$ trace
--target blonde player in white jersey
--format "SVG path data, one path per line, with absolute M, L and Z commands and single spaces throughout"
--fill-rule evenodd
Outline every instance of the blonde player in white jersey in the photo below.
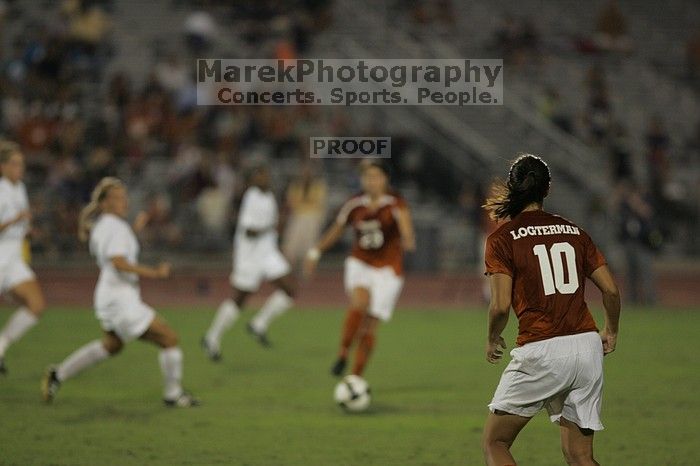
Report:
M 24 173 L 24 159 L 18 144 L 0 140 L 0 215 L 0 294 L 10 294 L 21 305 L 8 320 L 0 331 L 0 375 L 7 374 L 7 369 L 4 362 L 5 352 L 11 344 L 19 339 L 36 324 L 45 307 L 44 296 L 34 274 L 23 258 L 23 242 L 29 230 L 31 216 L 26 188 L 22 180 Z
M 278 242 L 278 209 L 274 195 L 270 189 L 270 174 L 267 166 L 258 166 L 251 171 L 250 186 L 244 194 L 240 209 L 234 241 L 233 262 L 233 270 L 230 279 L 233 290 L 232 297 L 222 302 L 207 332 L 201 341 L 203 349 L 214 362 L 221 359 L 221 339 L 225 331 L 232 326 L 239 316 L 242 306 L 249 295 L 256 292 L 264 281 L 271 281 L 277 289 L 271 294 L 258 313 L 247 325 L 248 332 L 256 338 L 261 345 L 269 347 L 270 343 L 267 337 L 267 330 L 271 321 L 292 307 L 295 288 L 291 276 L 291 267 L 279 249 Z
M 49 367 L 42 381 L 42 392 L 44 400 L 48 402 L 53 400 L 61 384 L 85 369 L 118 353 L 125 343 L 137 339 L 152 342 L 160 347 L 159 361 L 164 379 L 164 401 L 167 407 L 195 407 L 199 402 L 181 387 L 183 355 L 178 345 L 178 336 L 154 310 L 142 301 L 139 286 L 139 277 L 161 279 L 170 276 L 170 264 L 162 263 L 155 267 L 138 264 L 139 244 L 132 228 L 125 220 L 128 212 L 128 197 L 126 187 L 119 179 L 108 177 L 101 180 L 92 192 L 91 202 L 81 211 L 79 233 L 82 241 L 89 240 L 90 253 L 95 256 L 100 272 L 94 295 L 95 312 L 104 332 L 102 339 L 90 342 L 69 355 L 60 365 Z

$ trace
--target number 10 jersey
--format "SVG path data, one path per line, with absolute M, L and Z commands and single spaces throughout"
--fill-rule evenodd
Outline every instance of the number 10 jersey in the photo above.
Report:
M 512 305 L 519 322 L 518 345 L 560 336 L 598 331 L 585 301 L 585 279 L 606 262 L 603 255 L 584 231 L 566 219 L 540 210 L 522 212 L 513 219 L 503 224 L 487 238 L 485 257 L 486 274 L 502 273 L 510 276 L 513 280 Z

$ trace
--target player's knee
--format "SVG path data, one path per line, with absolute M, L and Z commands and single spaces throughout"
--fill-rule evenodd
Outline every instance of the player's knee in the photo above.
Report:
M 296 285 L 295 281 L 291 275 L 287 275 L 283 277 L 274 281 L 274 285 L 280 290 L 286 294 L 290 298 L 294 298 L 296 293 Z
M 369 298 L 358 296 L 353 296 L 350 304 L 351 308 L 359 311 L 366 314 L 368 310 L 369 306 Z
M 28 307 L 29 311 L 37 317 L 40 317 L 43 313 L 46 307 L 46 303 L 44 297 L 40 295 L 31 299 L 30 299 L 28 303 Z
M 489 434 L 485 434 L 482 439 L 482 450 L 483 454 L 487 457 L 491 457 L 494 451 L 510 448 L 510 444 L 504 441 Z
M 28 294 L 23 300 L 26 307 L 29 311 L 31 313 L 38 317 L 42 314 L 46 307 L 46 303 L 43 295 L 39 290 L 39 292 Z
M 112 356 L 118 354 L 123 348 L 123 342 L 119 339 L 115 337 L 108 337 L 103 339 L 102 344 L 106 351 Z
M 244 291 L 239 290 L 235 288 L 234 287 L 233 293 L 231 298 L 238 307 L 241 308 L 244 304 L 247 297 L 249 293 Z
M 177 333 L 172 330 L 168 330 L 170 331 L 165 332 L 162 338 L 161 343 L 162 348 L 169 348 L 178 346 L 179 342 L 179 337 Z

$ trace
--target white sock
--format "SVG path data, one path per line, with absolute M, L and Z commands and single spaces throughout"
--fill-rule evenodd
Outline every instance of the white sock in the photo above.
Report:
M 173 400 L 179 397 L 183 392 L 181 384 L 183 369 L 183 353 L 179 347 L 172 347 L 161 350 L 159 354 L 159 361 L 164 380 L 164 398 L 168 400 Z
M 25 307 L 21 307 L 15 311 L 15 312 L 6 323 L 0 334 L 0 357 L 3 357 L 8 347 L 20 338 L 32 327 L 37 323 L 38 318 Z
M 271 321 L 289 309 L 293 303 L 293 299 L 282 290 L 277 290 L 268 298 L 260 310 L 251 321 L 251 326 L 258 332 L 262 333 L 266 332 Z
M 227 299 L 221 303 L 208 331 L 207 332 L 205 337 L 208 343 L 216 349 L 219 348 L 222 335 L 227 330 L 234 324 L 240 313 L 239 309 L 235 302 L 231 299 Z
M 64 381 L 74 376 L 80 372 L 108 358 L 110 354 L 104 347 L 100 340 L 95 340 L 78 349 L 70 355 L 61 363 L 57 369 L 57 377 L 59 381 Z

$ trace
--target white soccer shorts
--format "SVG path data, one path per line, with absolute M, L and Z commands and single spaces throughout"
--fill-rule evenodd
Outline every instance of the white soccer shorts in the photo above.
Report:
M 488 406 L 491 412 L 498 410 L 525 417 L 533 417 L 541 408 L 546 408 L 552 422 L 558 423 L 562 416 L 582 428 L 598 431 L 604 429 L 600 419 L 602 397 L 603 375 L 603 348 L 599 334 L 594 331 L 580 334 L 558 337 L 526 344 L 511 351 L 511 360 L 504 372 L 491 402 Z
M 277 248 L 266 251 L 264 254 L 259 253 L 253 254 L 242 252 L 238 252 L 235 256 L 233 267 L 233 271 L 230 277 L 231 286 L 239 290 L 249 292 L 254 292 L 258 290 L 263 282 L 275 280 L 285 276 L 290 273 L 291 268 L 287 260 Z
M 31 269 L 23 259 L 18 258 L 11 261 L 6 264 L 0 265 L 0 294 L 6 293 L 22 283 L 35 280 L 35 275 Z
M 363 288 L 368 290 L 370 297 L 369 314 L 385 322 L 390 320 L 404 283 L 403 277 L 397 275 L 392 267 L 388 266 L 379 268 L 370 265 L 354 257 L 348 257 L 345 262 L 345 272 L 344 279 L 346 292 L 350 294 L 355 288 Z
M 130 293 L 123 296 L 104 300 L 96 305 L 96 315 L 100 323 L 103 330 L 113 332 L 124 342 L 129 342 L 142 336 L 150 326 L 156 316 L 155 312 L 150 306 L 143 302 L 138 294 L 132 294 Z

